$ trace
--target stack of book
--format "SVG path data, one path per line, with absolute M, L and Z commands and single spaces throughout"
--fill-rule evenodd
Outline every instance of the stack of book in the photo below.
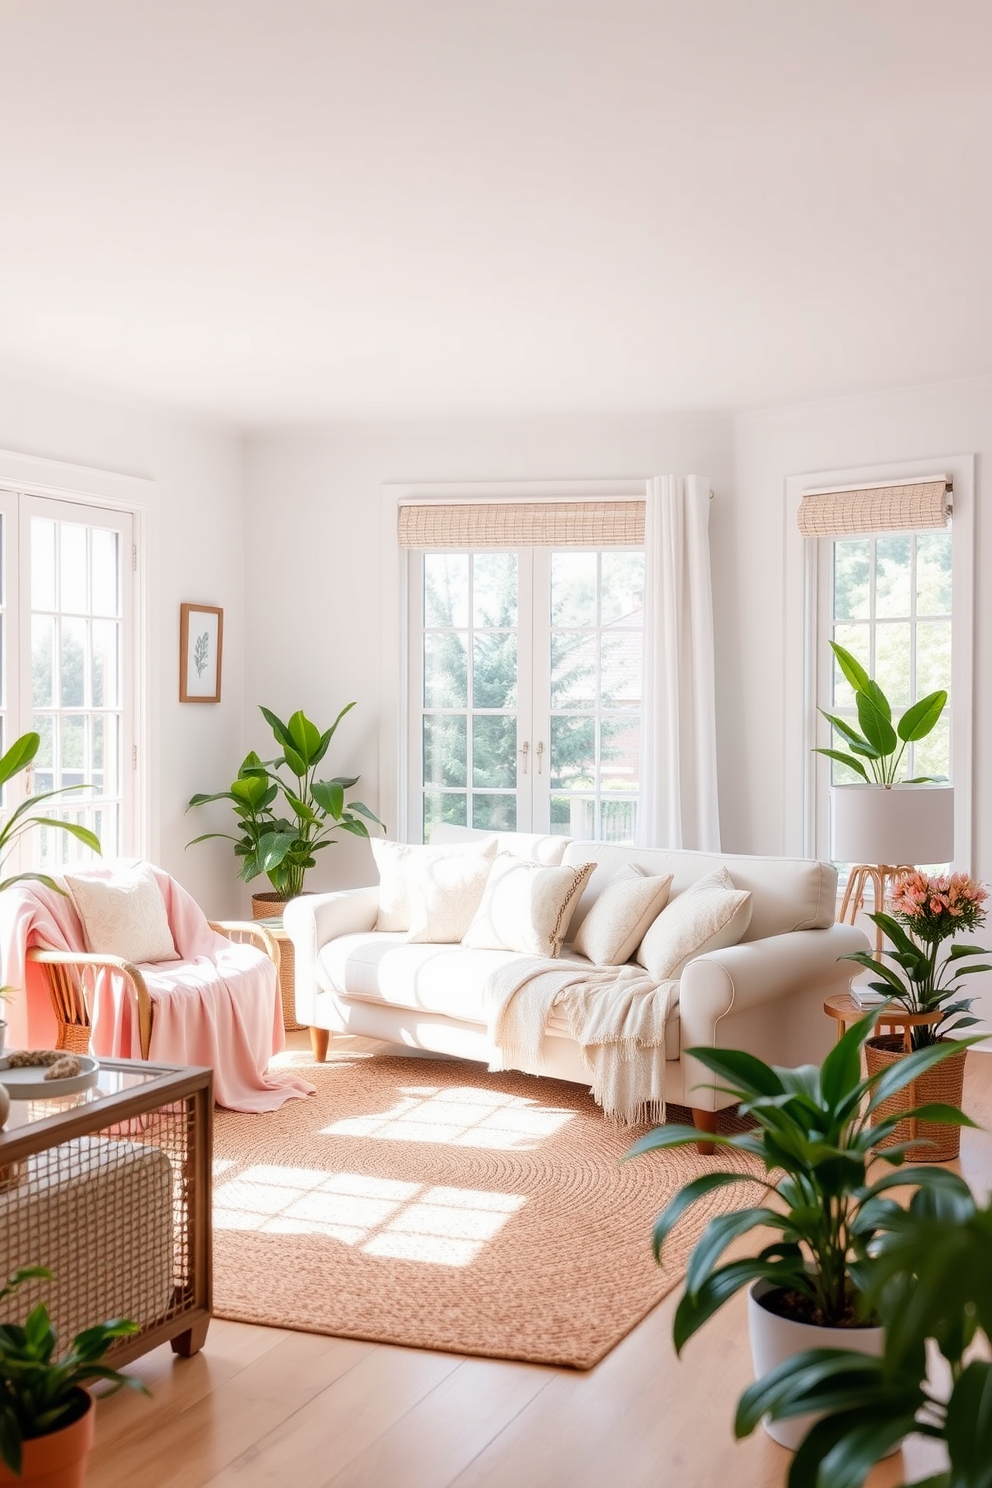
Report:
M 866 1009 L 881 1005 L 889 999 L 865 985 L 853 984 L 850 989 L 852 999 L 861 1007 Z

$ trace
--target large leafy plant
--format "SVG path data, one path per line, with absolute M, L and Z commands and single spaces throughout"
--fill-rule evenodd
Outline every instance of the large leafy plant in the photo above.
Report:
M 885 1327 L 884 1355 L 876 1359 L 844 1350 L 815 1349 L 793 1357 L 747 1389 L 739 1402 L 735 1428 L 738 1438 L 751 1433 L 766 1413 L 778 1419 L 816 1412 L 822 1416 L 810 1430 L 789 1467 L 788 1488 L 860 1488 L 872 1466 L 907 1434 L 917 1433 L 946 1444 L 950 1469 L 919 1481 L 914 1488 L 992 1488 L 992 1266 L 992 1204 L 977 1205 L 963 1180 L 948 1172 L 939 1190 L 918 1190 L 905 1210 L 892 1204 L 862 1279 L 866 1294 Z M 928 1345 L 935 1345 L 946 1362 L 952 1388 L 935 1390 L 928 1382 Z
M 939 955 L 941 944 L 963 932 L 982 926 L 986 918 L 987 889 L 964 873 L 931 877 L 915 871 L 898 876 L 891 892 L 892 913 L 874 912 L 869 917 L 888 936 L 893 948 L 874 953 L 853 951 L 846 958 L 857 962 L 882 979 L 868 985 L 912 1014 L 941 1012 L 938 1023 L 912 1027 L 913 1048 L 925 1047 L 978 1022 L 970 1013 L 974 998 L 961 996 L 960 977 L 989 972 L 992 966 L 973 958 L 989 955 L 988 949 L 972 944 L 954 943 L 942 960 Z
M 21 1474 L 22 1441 L 49 1434 L 77 1420 L 89 1403 L 82 1388 L 94 1381 L 109 1381 L 116 1391 L 127 1383 L 147 1393 L 144 1386 L 101 1363 L 112 1341 L 139 1331 L 136 1322 L 114 1319 L 79 1333 L 65 1355 L 55 1358 L 57 1340 L 44 1302 L 29 1312 L 24 1324 L 0 1323 L 0 1457 L 13 1474 Z M 28 1279 L 51 1280 L 51 1272 L 41 1267 L 28 1267 L 18 1270 L 0 1291 L 1 1303 Z
M 794 1317 L 825 1326 L 843 1326 L 865 1320 L 862 1272 L 870 1248 L 890 1221 L 893 1209 L 882 1198 L 893 1186 L 940 1187 L 949 1175 L 931 1166 L 903 1167 L 905 1145 L 873 1150 L 897 1126 L 897 1116 L 869 1124 L 877 1107 L 962 1046 L 943 1044 L 915 1052 L 876 1075 L 861 1078 L 860 1047 L 878 1016 L 875 1010 L 850 1027 L 819 1067 L 773 1067 L 743 1051 L 698 1048 L 688 1051 L 719 1078 L 717 1088 L 733 1095 L 755 1127 L 731 1136 L 717 1134 L 706 1140 L 761 1158 L 767 1172 L 766 1194 L 778 1202 L 752 1205 L 712 1218 L 697 1243 L 687 1267 L 685 1290 L 674 1315 L 673 1336 L 677 1351 L 736 1291 L 760 1278 L 782 1289 Z M 684 1186 L 657 1219 L 653 1239 L 655 1255 L 660 1262 L 666 1238 L 685 1211 L 716 1189 L 743 1181 L 739 1170 L 705 1172 Z M 675 1124 L 659 1127 L 635 1143 L 628 1156 L 698 1143 L 698 1129 Z M 777 1235 L 753 1256 L 719 1264 L 729 1244 L 756 1230 Z M 954 1107 L 934 1102 L 899 1114 L 971 1127 L 974 1123 Z M 876 1159 L 896 1170 L 870 1179 L 867 1168 Z
M 228 791 L 194 794 L 189 803 L 190 808 L 223 799 L 232 805 L 238 824 L 238 833 L 207 832 L 194 839 L 193 843 L 219 837 L 233 842 L 236 856 L 242 860 L 239 875 L 246 883 L 265 873 L 278 896 L 289 899 L 303 892 L 306 872 L 316 864 L 315 854 L 332 843 L 339 829 L 368 839 L 368 821 L 381 828 L 382 823 L 364 803 L 354 800 L 345 802 L 345 795 L 360 777 L 317 778 L 317 770 L 342 719 L 356 704 L 348 703 L 327 730 L 321 731 L 300 709 L 285 723 L 266 707 L 260 708 L 282 753 L 271 761 L 264 761 L 254 752 L 248 753 Z
M 891 705 L 878 683 L 869 678 L 867 671 L 855 657 L 837 642 L 831 641 L 830 645 L 844 676 L 854 690 L 859 728 L 842 718 L 823 709 L 819 710 L 847 744 L 847 751 L 824 747 L 815 751 L 849 767 L 866 782 L 888 787 L 894 784 L 907 747 L 931 734 L 947 702 L 947 691 L 938 690 L 917 701 L 894 724 Z M 916 776 L 909 783 L 922 783 L 938 777 Z
M 35 825 L 66 833 L 99 854 L 101 850 L 100 841 L 91 830 L 77 823 L 65 821 L 37 810 L 40 803 L 62 797 L 68 791 L 89 789 L 89 785 L 81 784 L 29 796 L 6 816 L 0 829 L 0 874 L 17 841 Z M 36 757 L 41 741 L 38 732 L 29 732 L 18 737 L 0 759 L 0 792 L 19 774 L 30 766 Z M 50 876 L 39 872 L 25 871 L 0 879 L 0 893 L 21 881 L 31 880 L 40 882 L 61 895 L 65 890 Z M 0 986 L 0 1003 L 13 995 L 14 987 Z
M 80 784 L 29 796 L 7 815 L 0 830 L 0 871 L 20 836 L 36 825 L 64 832 L 98 853 L 101 849 L 99 840 L 91 830 L 77 823 L 65 821 L 38 811 L 39 803 L 62 797 L 69 791 L 90 789 L 88 785 Z M 28 732 L 16 739 L 0 759 L 0 789 L 4 788 L 13 778 L 31 765 L 37 754 L 41 741 L 38 732 Z M 0 880 L 0 892 L 22 880 L 34 880 L 59 893 L 65 892 L 51 877 L 42 873 L 25 871 Z

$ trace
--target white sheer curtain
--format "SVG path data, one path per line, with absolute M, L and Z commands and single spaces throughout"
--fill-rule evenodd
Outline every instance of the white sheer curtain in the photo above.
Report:
M 700 476 L 663 476 L 650 480 L 646 507 L 645 658 L 642 789 L 637 838 L 640 845 L 711 850 L 720 849 L 716 751 L 713 618 L 709 539 L 709 480 Z

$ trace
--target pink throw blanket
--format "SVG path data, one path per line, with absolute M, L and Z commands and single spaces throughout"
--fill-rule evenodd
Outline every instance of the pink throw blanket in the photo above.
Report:
M 213 1067 L 215 1101 L 222 1106 L 246 1112 L 264 1112 L 314 1092 L 313 1085 L 289 1073 L 267 1074 L 268 1060 L 284 1046 L 285 1039 L 276 970 L 269 958 L 250 945 L 235 944 L 212 930 L 194 899 L 162 870 L 154 868 L 180 960 L 144 964 L 140 967 L 155 1007 L 149 1059 L 155 1062 Z M 10 1047 L 51 1047 L 56 1035 L 56 1021 L 42 967 L 24 958 L 29 947 L 76 951 L 86 946 L 83 930 L 71 899 L 29 881 L 13 886 L 0 896 L 0 941 L 4 984 L 17 990 L 6 1006 Z M 118 973 L 100 972 L 91 1007 L 91 1046 L 95 1055 L 141 1058 L 137 1012 Z M 85 870 L 95 876 L 111 877 L 111 866 L 101 864 Z

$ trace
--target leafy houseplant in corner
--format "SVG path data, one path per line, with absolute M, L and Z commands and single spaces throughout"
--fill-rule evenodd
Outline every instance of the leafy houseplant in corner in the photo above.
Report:
M 145 1387 L 101 1363 L 111 1342 L 139 1331 L 135 1322 L 116 1320 L 92 1327 L 77 1335 L 65 1356 L 54 1358 L 57 1341 L 43 1302 L 29 1313 L 23 1324 L 0 1323 L 0 1483 L 38 1484 L 48 1488 L 82 1488 L 86 1458 L 93 1441 L 94 1400 L 84 1387 L 93 1381 L 109 1381 L 116 1389 L 128 1383 L 143 1391 Z M 16 1272 L 0 1292 L 0 1303 L 28 1279 L 51 1279 L 51 1273 L 42 1267 L 26 1267 Z
M 861 1488 L 872 1465 L 912 1432 L 944 1444 L 950 1468 L 917 1482 L 914 1488 L 989 1488 L 992 1483 L 992 1270 L 992 1205 L 978 1206 L 963 1180 L 947 1173 L 941 1190 L 918 1190 L 906 1210 L 895 1211 L 864 1274 L 867 1293 L 886 1328 L 882 1357 L 868 1358 L 845 1350 L 817 1349 L 803 1353 L 750 1386 L 741 1399 L 734 1428 L 738 1437 L 750 1434 L 765 1413 L 781 1423 L 812 1411 L 816 1421 L 791 1463 L 787 1488 Z M 933 1388 L 928 1381 L 928 1347 L 939 1349 L 950 1377 L 950 1390 Z
M 896 868 L 949 861 L 953 855 L 954 792 L 948 781 L 921 775 L 899 779 L 907 751 L 933 732 L 945 708 L 948 693 L 940 689 L 918 700 L 895 722 L 887 696 L 852 654 L 835 642 L 830 643 L 840 671 L 853 690 L 858 724 L 822 709 L 823 716 L 834 730 L 841 748 L 825 747 L 816 751 L 847 768 L 858 779 L 831 787 L 832 855 L 838 861 L 854 864 L 840 916 L 843 920 L 850 904 L 859 905 L 868 879 L 874 884 L 874 908 L 882 909 L 886 883 Z
M 315 853 L 332 844 L 339 829 L 368 839 L 368 821 L 381 828 L 382 822 L 360 801 L 345 802 L 345 795 L 360 777 L 317 778 L 317 770 L 342 719 L 355 705 L 354 701 L 343 708 L 331 726 L 323 732 L 300 710 L 285 723 L 266 707 L 260 708 L 282 753 L 266 763 L 254 752 L 248 754 L 229 790 L 192 796 L 189 807 L 224 799 L 232 804 L 239 828 L 238 836 L 212 831 L 194 839 L 194 843 L 219 836 L 233 842 L 236 856 L 241 859 L 240 877 L 248 883 L 265 873 L 272 891 L 254 896 L 256 916 L 276 913 L 284 902 L 304 892 L 305 873 L 316 864 Z
M 714 1134 L 714 1143 L 759 1157 L 768 1173 L 766 1191 L 777 1203 L 749 1205 L 711 1219 L 689 1259 L 684 1293 L 675 1312 L 673 1333 L 676 1351 L 734 1294 L 749 1284 L 749 1321 L 755 1373 L 762 1375 L 786 1356 L 809 1346 L 810 1335 L 827 1345 L 841 1341 L 850 1349 L 880 1352 L 882 1337 L 863 1292 L 863 1268 L 871 1246 L 890 1223 L 895 1207 L 882 1198 L 894 1186 L 941 1188 L 952 1175 L 931 1167 L 903 1168 L 904 1151 L 891 1147 L 882 1156 L 893 1170 L 869 1179 L 874 1144 L 895 1127 L 896 1117 L 872 1128 L 871 1115 L 883 1102 L 953 1052 L 948 1045 L 935 1045 L 912 1053 L 901 1063 L 874 1076 L 861 1078 L 861 1044 L 875 1020 L 873 1012 L 847 1030 L 820 1067 L 771 1067 L 747 1052 L 704 1048 L 689 1051 L 718 1077 L 718 1088 L 738 1097 L 741 1113 L 754 1119 L 754 1128 L 732 1136 Z M 712 1170 L 686 1184 L 658 1218 L 654 1231 L 654 1255 L 661 1261 L 664 1242 L 678 1220 L 694 1204 L 719 1188 L 742 1182 L 740 1172 Z M 658 1128 L 636 1142 L 628 1156 L 696 1143 L 698 1130 L 675 1124 Z M 728 1246 L 756 1229 L 777 1235 L 754 1255 L 719 1264 Z M 769 1424 L 769 1432 L 780 1444 L 795 1448 L 810 1422 L 792 1419 Z M 966 1125 L 974 1124 L 960 1112 L 942 1105 L 916 1114 Z
M 101 851 L 99 839 L 87 827 L 40 813 L 37 809 L 40 803 L 62 798 L 67 791 L 88 789 L 89 785 L 81 784 L 29 796 L 10 812 L 0 829 L 0 873 L 17 840 L 35 825 L 66 833 L 97 853 Z M 0 759 L 0 790 L 33 763 L 42 740 L 37 732 L 28 732 L 16 739 Z M 21 872 L 1 880 L 0 893 L 19 881 L 34 880 L 59 893 L 65 892 L 50 876 L 37 872 Z M 7 1022 L 0 1016 L 0 1056 L 4 1052 Z M 11 995 L 12 989 L 0 986 L 0 1015 L 3 1000 Z
M 911 1027 L 912 1047 L 918 1049 L 942 1042 L 977 1022 L 970 1014 L 973 998 L 962 996 L 961 977 L 991 971 L 992 967 L 975 959 L 990 954 L 983 946 L 955 943 L 941 959 L 941 945 L 955 937 L 985 924 L 987 889 L 964 874 L 935 877 L 912 871 L 896 878 L 890 900 L 891 913 L 877 912 L 869 916 L 893 946 L 876 953 L 854 952 L 847 956 L 880 977 L 869 986 L 912 1015 L 934 1015 L 934 1021 Z M 951 1043 L 953 1054 L 944 1064 L 922 1076 L 916 1085 L 916 1098 L 925 1102 L 940 1099 L 955 1105 L 961 1104 L 967 1048 Z M 919 1160 L 946 1161 L 959 1155 L 960 1128 L 926 1124 L 918 1131 L 907 1122 L 895 1128 L 887 1140 L 893 1143 L 917 1139 L 920 1147 L 911 1154 Z M 904 1049 L 899 1037 L 879 1036 L 867 1040 L 865 1050 L 868 1072 L 882 1069 L 902 1057 Z M 898 1112 L 898 1100 L 875 1112 L 876 1120 Z

